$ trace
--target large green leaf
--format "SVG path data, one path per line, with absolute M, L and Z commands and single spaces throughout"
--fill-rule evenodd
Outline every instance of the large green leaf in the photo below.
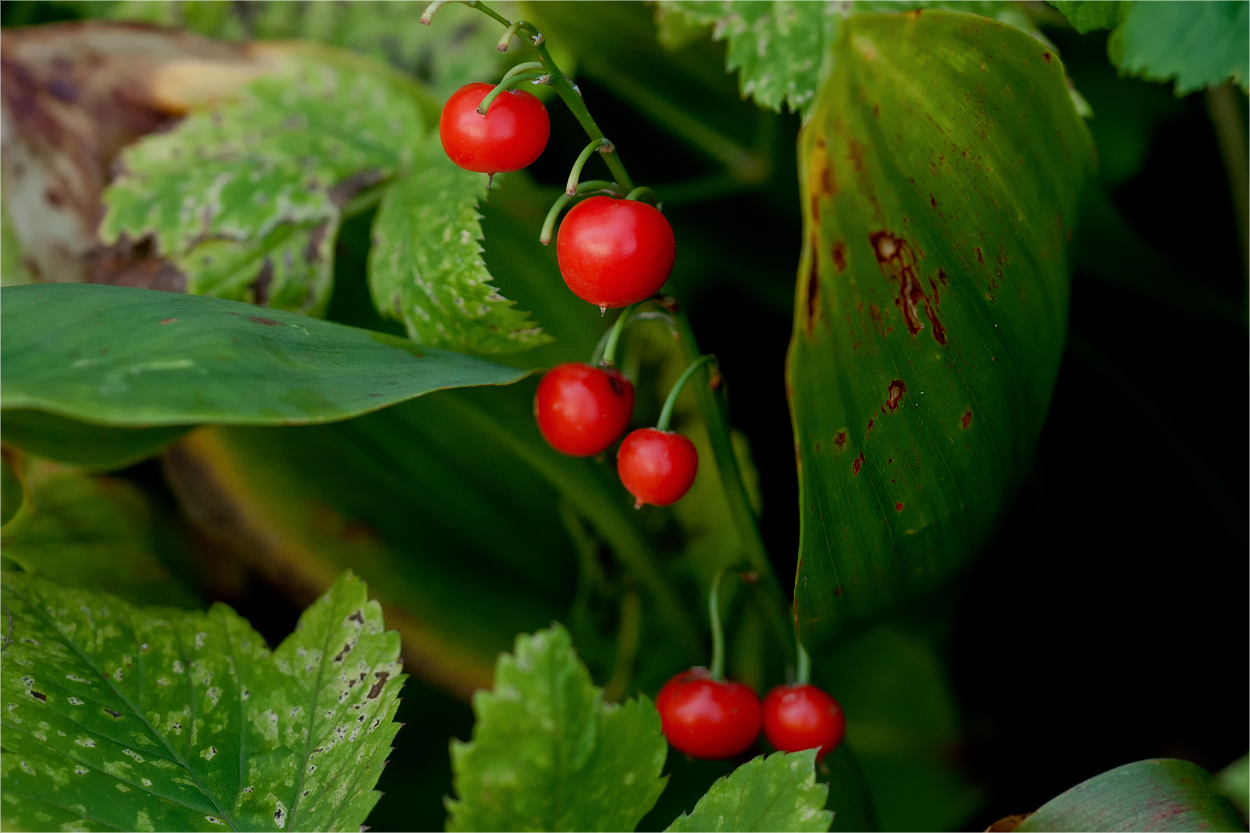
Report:
M 494 690 L 474 695 L 475 724 L 471 742 L 452 741 L 452 753 L 457 799 L 449 802 L 448 830 L 633 830 L 664 789 L 666 779 L 660 777 L 668 748 L 660 730 L 660 716 L 646 697 L 619 705 L 607 705 L 574 651 L 567 631 L 557 624 L 545 631 L 518 637 L 513 655 L 501 655 L 496 666 Z
M 477 203 L 487 196 L 487 179 L 481 174 L 463 170 L 449 160 L 438 136 L 432 134 L 423 143 L 415 171 L 388 188 L 374 222 L 369 268 L 369 282 L 375 305 L 384 316 L 402 321 L 412 339 L 420 344 L 485 353 L 516 352 L 551 340 L 495 288 L 484 261 Z
M 80 471 L 34 460 L 25 472 L 33 504 L 23 516 L 4 528 L 0 543 L 5 557 L 28 571 L 55 580 L 59 585 L 112 593 L 131 603 L 194 606 L 199 602 L 171 573 L 159 556 L 179 542 L 163 524 L 148 498 L 131 482 L 117 478 L 93 477 Z
M 1186 761 L 1170 759 L 1152 759 L 1121 766 L 1087 780 L 1048 802 L 1015 828 L 1022 833 L 1080 830 L 1124 831 L 1242 831 L 1246 829 L 1231 803 L 1220 792 L 1205 769 Z
M 0 434 L 7 443 L 46 458 L 94 470 L 114 470 L 126 467 L 153 455 L 188 430 L 183 426 L 165 426 L 150 428 L 121 427 L 98 425 L 58 416 L 42 411 L 24 409 L 0 410 Z
M 1059 0 L 1053 4 L 1083 33 L 1096 29 L 1114 29 L 1107 45 L 1110 60 L 1125 73 L 1163 82 L 1175 80 L 1175 94 L 1181 95 L 1232 80 L 1245 90 L 1250 82 L 1250 39 L 1246 36 L 1250 21 L 1250 5 L 1242 0 L 1223 2 L 1209 0 L 1180 2 L 1173 0 L 1102 2 L 1082 0 Z
M 822 81 L 829 75 L 835 61 L 834 44 L 843 21 L 850 15 L 887 8 L 900 11 L 918 8 L 955 8 L 997 19 L 1036 33 L 1019 4 L 1004 0 L 974 0 L 970 2 L 942 2 L 938 0 L 905 0 L 898 2 L 815 3 L 784 0 L 661 0 L 659 4 L 662 24 L 665 16 L 683 15 L 688 24 L 714 26 L 713 38 L 727 41 L 726 70 L 739 71 L 741 92 L 761 105 L 778 111 L 784 102 L 793 111 L 809 115 Z
M 695 831 L 828 831 L 834 814 L 824 809 L 828 785 L 815 783 L 815 749 L 796 753 L 781 753 L 753 758 L 729 775 L 716 781 L 690 814 L 683 813 L 667 830 L 675 832 Z
M 157 251 L 172 260 L 187 276 L 186 291 L 316 314 L 325 308 L 332 282 L 332 249 L 342 206 L 362 187 L 394 175 L 412 163 L 412 147 L 424 129 L 417 102 L 385 75 L 312 60 L 294 60 L 243 88 L 237 100 L 190 115 L 169 132 L 149 135 L 122 153 L 123 172 L 102 194 L 107 210 L 99 231 L 105 244 L 154 235 Z
M 205 613 L 162 608 L 136 608 L 105 594 L 62 589 L 33 576 L 5 572 L 2 598 L 14 621 L 0 695 L 5 754 L 0 764 L 4 826 L 25 829 L 213 830 L 356 829 L 380 796 L 373 789 L 399 724 L 392 722 L 401 683 L 398 634 L 384 631 L 380 609 L 359 579 L 346 574 L 302 616 L 295 632 L 272 652 L 244 620 L 220 603 Z
M 983 18 L 938 10 L 904 15 L 859 15 L 844 22 L 834 68 L 800 140 L 800 177 L 805 226 L 787 373 L 800 469 L 801 532 L 795 606 L 803 633 L 817 640 L 939 582 L 977 551 L 1027 467 L 1047 409 L 1063 348 L 1068 298 L 1067 240 L 1092 159 L 1090 138 L 1070 100 L 1062 66 L 1052 52 L 1020 30 Z
M 345 419 L 439 389 L 469 385 L 513 383 L 525 373 L 463 355 L 418 347 L 405 340 L 277 310 L 261 310 L 238 302 L 161 292 L 96 285 L 34 285 L 3 289 L 2 347 L 5 359 L 2 386 L 4 407 L 35 409 L 104 425 L 153 426 L 207 423 L 298 424 Z

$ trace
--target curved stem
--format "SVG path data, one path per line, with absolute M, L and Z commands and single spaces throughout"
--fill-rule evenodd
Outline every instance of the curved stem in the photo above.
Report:
M 511 39 L 516 33 L 521 22 L 520 20 L 509 25 L 497 43 L 496 50 L 500 52 L 506 52 L 509 46 Z
M 716 465 L 719 471 L 732 517 L 740 535 L 751 568 L 760 574 L 760 581 L 755 585 L 765 597 L 761 601 L 762 608 L 779 645 L 789 654 L 794 645 L 786 600 L 774 572 L 758 528 L 756 515 L 749 498 L 738 464 L 727 419 L 720 401 L 710 386 L 700 385 L 696 387 L 696 398 L 706 426 Z M 700 356 L 698 345 L 687 317 L 674 301 L 666 305 L 672 315 L 681 350 L 689 362 Z
M 540 81 L 548 76 L 545 72 L 526 72 L 528 73 L 509 74 L 484 97 L 477 109 L 478 113 L 485 116 L 494 100 L 503 93 L 528 81 Z
M 608 333 L 601 356 L 595 364 L 606 365 L 613 365 L 616 348 L 622 333 L 632 314 L 639 304 L 635 304 L 627 307 L 622 310 L 613 326 Z
M 541 229 L 539 241 L 544 246 L 550 243 L 559 214 L 572 198 L 566 193 L 558 197 L 549 210 Z M 589 180 L 578 185 L 576 197 L 598 191 L 619 196 L 617 183 L 604 180 Z
M 719 607 L 719 586 L 725 572 L 725 568 L 721 568 L 714 576 L 709 593 L 709 613 L 713 647 L 711 664 L 709 670 L 713 680 L 724 680 L 725 652 L 725 645 Z
M 640 186 L 631 190 L 625 197 L 626 200 L 638 200 L 644 198 L 653 205 L 658 206 L 659 202 L 654 192 L 651 188 L 644 186 Z
M 801 685 L 810 684 L 810 657 L 802 645 L 798 640 L 796 631 L 797 667 L 796 682 Z
M 580 175 L 585 164 L 594 152 L 598 151 L 602 154 L 613 153 L 614 147 L 608 139 L 597 139 L 590 142 L 578 156 L 573 166 L 567 181 L 565 192 L 568 196 L 575 196 L 578 192 Z
M 671 389 L 661 411 L 656 427 L 661 431 L 667 431 L 669 426 L 677 398 L 687 382 L 700 367 L 716 360 L 713 354 L 706 354 L 698 357 L 692 361 Z

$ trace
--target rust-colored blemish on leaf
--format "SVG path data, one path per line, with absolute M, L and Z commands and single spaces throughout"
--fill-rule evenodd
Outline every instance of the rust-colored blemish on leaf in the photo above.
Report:
M 968 430 L 973 420 L 973 415 L 971 409 L 967 409 L 960 419 L 961 430 Z
M 180 319 L 176 318 L 167 318 L 160 321 L 160 325 L 166 325 L 170 324 L 175 323 Z
M 248 316 L 246 320 L 259 324 L 269 326 L 281 326 L 282 322 L 273 319 L 257 316 Z
M 942 345 L 946 344 L 946 332 L 937 315 L 936 305 L 931 302 L 916 275 L 915 262 L 911 245 L 906 240 L 887 231 L 878 231 L 868 235 L 883 275 L 888 280 L 898 283 L 900 290 L 894 302 L 902 314 L 909 333 L 914 337 L 924 328 L 917 311 L 917 306 L 923 305 L 931 324 L 935 340 Z
M 935 210 L 937 207 L 937 205 L 935 197 L 931 192 L 930 195 L 931 205 Z
M 846 430 L 839 430 L 835 436 L 834 441 L 834 445 L 836 452 L 840 453 L 845 450 L 847 442 L 847 434 Z
M 857 476 L 861 470 L 864 460 L 864 455 L 862 451 L 859 456 L 852 462 L 852 472 L 853 476 Z
M 982 265 L 985 265 L 985 263 L 982 251 L 980 247 L 975 247 L 974 250 L 976 254 L 978 262 Z
M 844 241 L 836 239 L 832 245 L 831 252 L 832 259 L 835 266 L 839 272 L 845 271 L 846 265 L 846 245 Z
M 903 502 L 896 502 L 895 505 L 896 512 L 900 512 L 904 509 L 905 505 Z
M 841 595 L 842 591 L 842 588 L 843 587 L 839 586 L 834 589 L 833 596 L 837 596 Z
M 368 699 L 376 699 L 380 694 L 384 686 L 390 675 L 388 671 L 380 671 L 375 673 L 375 677 L 378 681 L 372 685 L 366 697 Z
M 897 410 L 900 400 L 907 389 L 905 383 L 901 380 L 893 380 L 888 387 L 888 396 L 885 407 L 892 411 Z
M 811 257 L 811 263 L 806 285 L 806 327 L 809 338 L 813 335 L 816 321 L 820 313 L 818 250 L 819 239 L 813 234 Z
M 1051 53 L 1047 52 L 1043 52 L 1043 57 L 1044 61 L 1048 64 L 1052 61 Z
M 868 421 L 867 427 L 867 431 L 870 432 L 874 426 L 874 419 L 870 418 Z
M 862 174 L 864 171 L 864 148 L 863 144 L 851 136 L 848 140 L 848 154 L 847 158 L 856 172 Z

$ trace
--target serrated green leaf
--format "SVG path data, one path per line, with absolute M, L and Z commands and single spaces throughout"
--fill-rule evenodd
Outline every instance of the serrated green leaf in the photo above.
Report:
M 926 10 L 916 15 L 857 15 L 844 23 L 835 68 L 800 139 L 800 177 L 805 225 L 788 370 L 800 474 L 801 533 L 795 607 L 806 640 L 828 638 L 854 620 L 874 616 L 898 601 L 936 586 L 977 552 L 1027 467 L 1046 413 L 1064 346 L 1069 283 L 1067 238 L 1076 220 L 1078 198 L 1093 167 L 1091 138 L 1071 102 L 1062 65 L 1048 48 L 1014 28 L 977 16 Z
M 1186 761 L 1170 759 L 1151 759 L 1120 766 L 1089 779 L 1048 802 L 1015 827 L 1020 832 L 1087 830 L 1114 831 L 1242 831 L 1246 829 L 1231 803 L 1218 791 L 1209 774 L 1199 766 Z
M 1151 1 L 1091 2 L 1087 0 L 1059 0 L 1052 5 L 1064 14 L 1079 32 L 1084 33 L 1097 29 L 1113 29 L 1108 45 L 1109 58 L 1122 72 L 1161 82 L 1175 81 L 1175 92 L 1178 96 L 1231 80 L 1245 91 L 1250 80 L 1250 39 L 1246 36 L 1250 23 L 1250 4 L 1241 0 L 1231 2 L 1156 0 Z
M 738 767 L 733 773 L 716 781 L 689 815 L 683 813 L 667 830 L 676 833 L 694 831 L 828 831 L 834 814 L 824 808 L 829 785 L 817 783 L 815 777 L 816 749 L 794 753 L 776 753 L 767 757 L 759 756 Z
M 568 632 L 557 623 L 545 631 L 517 637 L 514 655 L 501 655 L 496 666 L 494 691 L 476 693 L 473 703 L 476 719 L 471 742 L 452 742 L 452 754 L 457 800 L 449 800 L 448 830 L 632 830 L 664 789 L 665 780 L 660 777 L 667 751 L 658 713 L 646 697 L 618 706 L 606 704 L 573 650 Z
M 713 39 L 727 41 L 726 70 L 739 72 L 741 92 L 763 106 L 779 111 L 783 103 L 806 118 L 811 111 L 819 85 L 833 69 L 834 56 L 831 50 L 844 19 L 860 13 L 888 10 L 898 12 L 922 8 L 950 8 L 994 18 L 1041 37 L 1017 4 L 1006 0 L 978 0 L 974 2 L 952 2 L 940 0 L 908 0 L 893 2 L 814 3 L 785 0 L 659 0 L 661 20 L 680 12 L 689 25 L 713 25 Z M 666 37 L 675 30 L 676 24 L 670 19 L 662 25 Z
M 277 310 L 264 311 L 233 301 L 103 285 L 34 285 L 2 289 L 0 340 L 5 359 L 0 386 L 5 409 L 35 409 L 97 424 L 124 426 L 160 426 L 217 423 L 273 425 L 324 422 L 356 416 L 439 389 L 468 385 L 512 383 L 526 373 L 458 354 L 414 346 L 407 340 Z
M 5 527 L 0 543 L 5 557 L 21 566 L 23 570 L 55 580 L 59 585 L 111 593 L 131 603 L 190 607 L 199 603 L 195 596 L 176 580 L 158 556 L 166 542 L 151 503 L 137 487 L 125 479 L 90 476 L 82 471 L 33 460 L 25 472 L 33 505 L 20 519 Z
M 246 85 L 236 100 L 190 115 L 171 131 L 146 137 L 122 152 L 123 173 L 103 192 L 106 213 L 99 232 L 104 244 L 154 235 L 157 251 L 171 260 L 187 275 L 187 292 L 316 314 L 324 310 L 331 286 L 332 249 L 342 207 L 359 188 L 395 175 L 408 166 L 423 126 L 417 103 L 379 74 L 307 59 L 289 61 L 278 71 Z
M 485 175 L 460 169 L 448 159 L 436 134 L 426 138 L 413 173 L 388 188 L 375 219 L 369 265 L 369 284 L 376 308 L 383 316 L 403 322 L 411 338 L 418 343 L 478 353 L 513 353 L 551 340 L 509 301 L 498 293 L 483 259 L 478 202 L 488 194 Z
M 0 766 L 5 827 L 43 829 L 64 823 L 87 829 L 155 830 L 255 830 L 356 829 L 377 801 L 376 782 L 398 726 L 392 722 L 401 683 L 398 634 L 384 631 L 380 609 L 360 580 L 347 573 L 302 615 L 295 632 L 271 653 L 260 636 L 231 609 L 218 603 L 205 613 L 162 608 L 136 608 L 105 594 L 66 590 L 27 574 L 3 573 L 3 599 L 14 620 L 0 695 L 5 754 Z

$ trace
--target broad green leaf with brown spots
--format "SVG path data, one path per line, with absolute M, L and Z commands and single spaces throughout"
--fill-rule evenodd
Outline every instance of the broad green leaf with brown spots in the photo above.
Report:
M 411 338 L 420 344 L 479 353 L 514 353 L 552 340 L 496 289 L 484 260 L 478 203 L 487 197 L 487 176 L 458 168 L 445 154 L 438 136 L 431 134 L 423 143 L 413 173 L 392 185 L 384 196 L 373 225 L 373 243 L 369 263 L 369 285 L 376 308 L 383 316 L 403 322 Z
M 5 648 L 0 714 L 5 754 L 0 762 L 0 812 L 6 829 L 169 830 L 356 830 L 380 796 L 373 789 L 399 726 L 392 721 L 404 675 L 400 673 L 398 633 L 385 631 L 378 603 L 368 601 L 365 585 L 348 572 L 302 615 L 295 632 L 271 653 L 261 636 L 229 608 L 219 603 L 206 612 L 134 607 L 105 594 L 63 589 L 28 574 L 3 572 L 3 602 L 13 621 L 12 641 Z
M 527 373 L 468 356 L 417 346 L 405 339 L 278 310 L 263 310 L 235 301 L 104 285 L 55 284 L 3 288 L 0 337 L 5 363 L 0 385 L 4 409 L 28 409 L 106 426 L 170 426 L 215 423 L 266 425 L 321 423 L 350 418 L 436 390 L 469 385 L 513 383 Z M 177 434 L 166 434 L 153 441 L 171 441 Z M 136 436 L 134 450 L 144 448 Z
M 479 691 L 472 700 L 476 719 L 471 742 L 452 741 L 451 751 L 457 800 L 449 800 L 448 830 L 496 830 L 599 831 L 633 830 L 662 792 L 667 780 L 659 776 L 668 752 L 658 712 L 646 697 L 619 705 L 607 704 L 574 651 L 569 633 L 556 623 L 550 629 L 517 637 L 514 655 L 502 654 L 496 665 L 494 691 Z
M 1080 193 L 1092 166 L 1091 139 L 1069 96 L 1063 68 L 1054 52 L 1016 28 L 972 15 L 928 10 L 906 15 L 859 15 L 847 19 L 835 49 L 835 67 L 799 140 L 804 233 L 787 374 L 800 470 L 801 532 L 795 608 L 804 637 L 818 641 L 937 585 L 967 561 L 986 539 L 1028 467 L 1047 409 L 1064 346 L 1069 288 L 1068 248 Z
M 360 190 L 406 170 L 424 126 L 417 101 L 387 74 L 306 59 L 288 61 L 282 68 L 247 85 L 235 100 L 193 113 L 168 132 L 149 135 L 122 152 L 122 173 L 102 194 L 107 209 L 99 234 L 106 244 L 152 236 L 157 253 L 169 259 L 187 275 L 187 291 L 313 314 L 324 311 L 332 284 L 333 244 L 343 208 Z
M 684 813 L 666 830 L 676 833 L 699 831 L 812 831 L 822 833 L 830 829 L 834 814 L 824 808 L 829 785 L 817 783 L 815 777 L 815 749 L 794 753 L 776 753 L 769 756 L 757 756 L 714 783 L 689 814 Z

